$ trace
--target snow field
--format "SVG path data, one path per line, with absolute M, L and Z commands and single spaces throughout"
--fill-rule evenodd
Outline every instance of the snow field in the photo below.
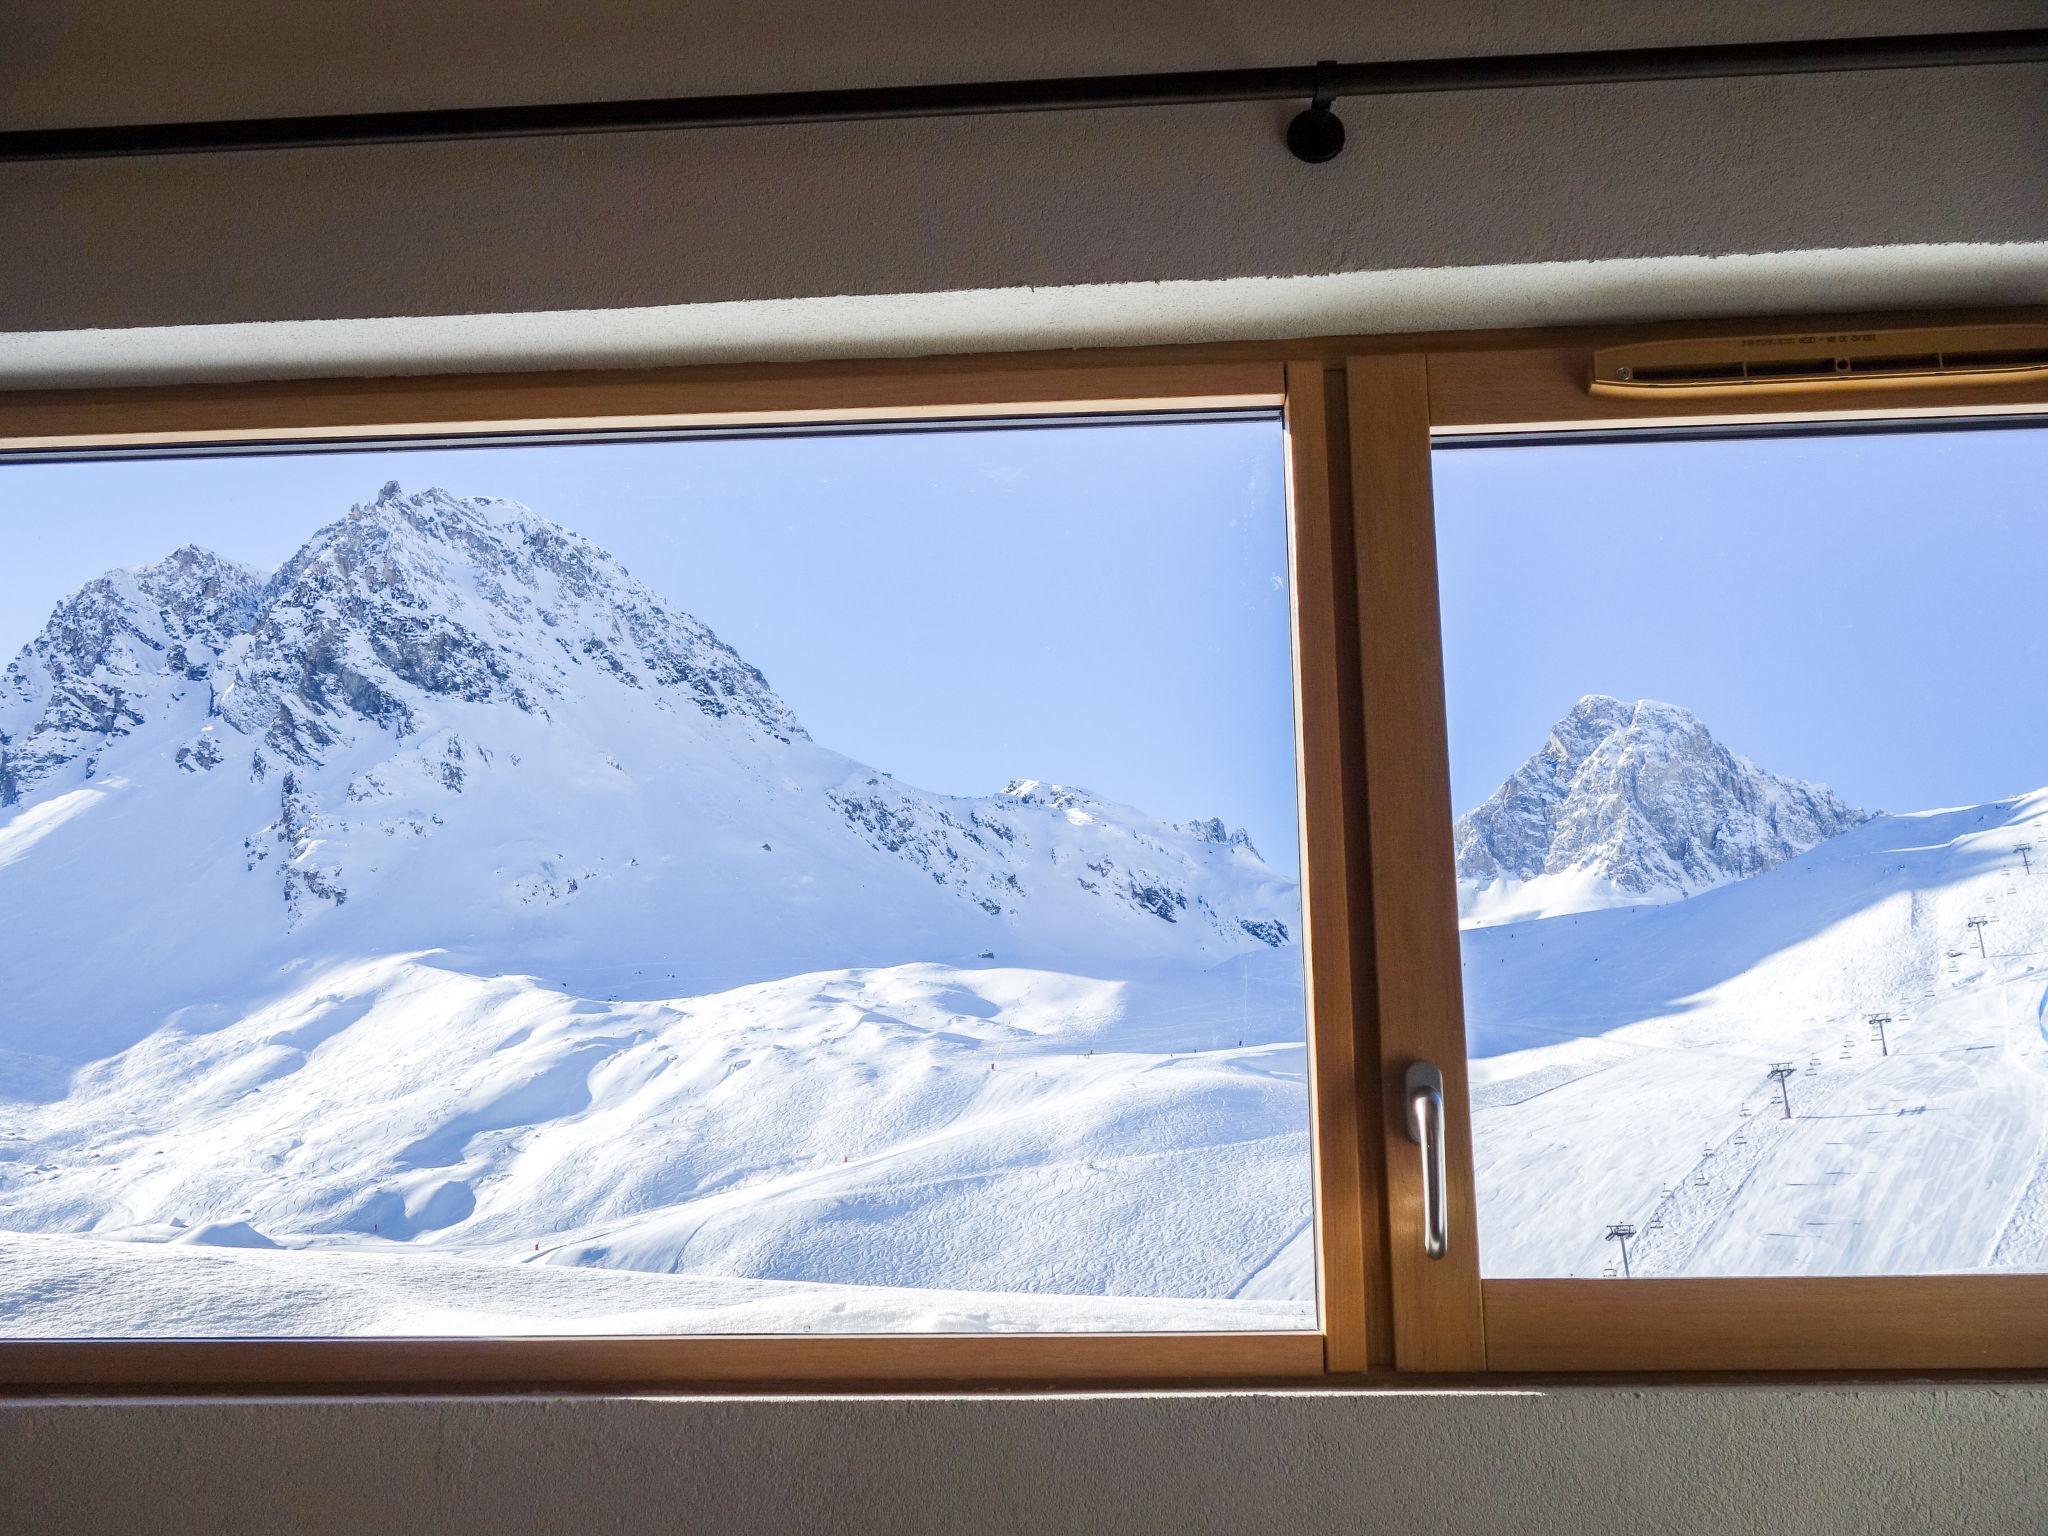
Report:
M 1180 1300 L 1255 1295 L 1260 1318 L 1276 1305 L 1314 1308 L 1299 950 L 1245 956 L 1213 971 L 1116 982 L 1032 970 L 919 965 L 794 977 L 701 998 L 613 1004 L 561 995 L 528 978 L 472 978 L 416 956 L 334 968 L 232 1024 L 204 1032 L 165 1028 L 116 1058 L 83 1069 L 66 1097 L 21 1110 L 19 1139 L 0 1147 L 0 1229 L 162 1241 L 208 1228 L 315 1254 L 426 1251 L 526 1268 L 582 1267 L 877 1288 Z M 11 1325 L 44 1329 L 32 1287 L 17 1293 Z M 99 1327 L 147 1330 L 150 1312 Z
M 404 1249 L 270 1252 L 148 1244 L 43 1234 L 0 1234 L 0 1297 L 33 1297 L 8 1320 L 11 1337 L 76 1338 L 103 1335 L 113 1319 L 125 1336 L 175 1338 L 274 1337 L 401 1337 L 698 1334 L 1291 1331 L 1316 1325 L 1311 1302 L 1060 1296 L 826 1285 L 507 1264 Z

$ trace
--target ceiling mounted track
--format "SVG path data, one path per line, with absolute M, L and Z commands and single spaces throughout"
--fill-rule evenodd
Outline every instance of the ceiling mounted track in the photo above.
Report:
M 1297 158 L 1314 163 L 1335 157 L 1345 137 L 1332 103 L 1352 97 L 2048 62 L 2048 28 L 1904 36 L 1320 64 L 1306 66 L 774 93 L 0 131 L 0 161 L 16 162 L 377 145 L 1039 112 L 1299 100 L 1310 103 L 1289 126 L 1285 140 Z

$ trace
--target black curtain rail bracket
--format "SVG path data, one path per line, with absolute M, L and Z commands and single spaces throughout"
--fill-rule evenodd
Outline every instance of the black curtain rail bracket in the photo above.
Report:
M 675 130 L 1293 100 L 1310 103 L 1288 126 L 1286 141 L 1298 158 L 1314 163 L 1335 157 L 1345 136 L 1331 103 L 1349 97 L 2036 63 L 2048 61 L 2048 27 L 1899 36 L 1341 63 L 1306 66 L 635 100 L 478 107 L 231 120 L 0 130 L 0 163 Z

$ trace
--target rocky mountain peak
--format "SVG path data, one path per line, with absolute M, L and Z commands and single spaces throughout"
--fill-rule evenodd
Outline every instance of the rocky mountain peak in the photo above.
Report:
M 392 481 L 371 501 L 317 532 L 270 582 L 247 649 L 220 693 L 223 718 L 292 762 L 309 762 L 364 723 L 401 735 L 411 734 L 434 699 L 509 704 L 527 714 L 549 715 L 562 701 L 594 687 L 616 686 L 647 692 L 665 708 L 684 701 L 705 716 L 751 723 L 784 740 L 803 735 L 802 727 L 762 677 L 700 622 L 670 607 L 599 546 L 502 498 L 457 496 L 438 486 L 408 494 Z
M 82 761 L 89 778 L 101 748 L 143 723 L 160 701 L 180 694 L 185 684 L 203 681 L 255 612 L 263 585 L 262 573 L 189 543 L 153 565 L 112 571 L 90 581 L 57 604 L 42 629 L 11 662 L 0 682 L 0 806 L 12 805 L 66 764 Z
M 1258 851 L 1245 829 L 1228 827 L 1219 817 L 1204 817 L 1176 824 L 1176 829 L 1202 842 L 1243 849 L 1258 857 Z
M 181 642 L 196 641 L 217 652 L 249 622 L 263 585 L 262 573 L 189 543 L 152 565 L 111 571 L 90 581 L 56 605 L 42 632 L 26 646 L 9 673 L 40 665 L 53 677 L 82 677 L 104 669 L 147 672 L 178 663 L 173 651 Z
M 680 709 L 787 741 L 805 736 L 803 728 L 765 679 L 704 625 L 668 605 L 596 544 L 500 497 L 462 497 L 438 486 L 412 492 L 388 481 L 374 498 L 324 526 L 270 578 L 190 543 L 153 565 L 101 575 L 58 604 L 44 628 L 0 678 L 0 804 L 11 804 L 69 764 L 91 777 L 103 749 L 195 686 L 220 725 L 205 754 L 217 762 L 235 732 L 287 762 L 306 766 L 365 730 L 414 735 L 450 703 L 501 703 L 542 718 L 590 691 L 622 688 L 644 694 L 656 709 Z
M 1593 904 L 1667 899 L 1763 872 L 1868 818 L 1823 787 L 1770 773 L 1726 749 L 1693 713 L 1665 702 L 1587 695 L 1552 728 L 1543 746 L 1483 804 L 1459 819 L 1455 832 L 1459 880 L 1468 898 L 1547 878 L 1571 878 L 1585 887 L 1578 899 Z

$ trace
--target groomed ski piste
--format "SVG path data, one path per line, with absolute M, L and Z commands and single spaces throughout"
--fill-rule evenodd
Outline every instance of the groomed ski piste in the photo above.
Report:
M 38 1337 L 746 1332 L 1279 1330 L 1316 1325 L 1299 903 L 1296 887 L 1219 820 L 1170 824 L 1074 788 L 1022 779 L 986 797 L 933 796 L 812 742 L 760 673 L 588 542 L 511 503 L 391 487 L 322 530 L 270 577 L 192 548 L 66 597 L 0 682 L 0 1334 Z
M 1496 888 L 1467 910 L 1544 910 L 1552 915 L 1492 923 L 1469 916 L 1463 938 L 1483 1272 L 1498 1277 L 1599 1276 L 1623 1273 L 1617 1225 L 1632 1226 L 1626 1272 L 1635 1276 L 1852 1275 L 2048 1269 L 2048 867 L 2048 790 L 1984 805 L 1872 817 L 1787 856 L 1765 872 L 1687 888 L 1637 881 L 1632 901 L 1561 912 L 1558 890 L 1587 880 L 1584 865 L 1528 893 Z M 1642 840 L 1630 796 L 1649 783 L 1667 792 L 1687 774 L 1643 773 L 1639 752 L 1630 771 L 1598 784 L 1580 777 L 1571 793 L 1606 805 L 1588 819 L 1611 831 L 1607 852 Z

